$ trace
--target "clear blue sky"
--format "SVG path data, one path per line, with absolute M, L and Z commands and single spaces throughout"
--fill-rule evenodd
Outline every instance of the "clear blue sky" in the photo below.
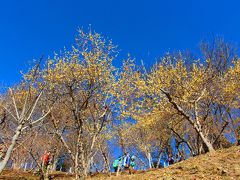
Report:
M 228 40 L 238 42 L 240 38 L 240 1 L 236 0 L 132 0 L 8 0 L 0 2 L 0 83 L 8 84 L 12 84 L 19 81 L 20 75 L 19 70 L 27 68 L 32 59 L 39 58 L 43 53 L 45 57 L 52 55 L 53 51 L 58 51 L 65 46 L 68 47 L 73 43 L 77 27 L 82 27 L 87 28 L 91 24 L 92 28 L 110 38 L 120 47 L 121 51 L 120 57 L 124 57 L 129 52 L 138 59 L 143 59 L 147 63 L 152 64 L 158 56 L 169 50 L 186 49 L 193 49 L 197 47 L 200 40 L 213 35 L 222 35 Z

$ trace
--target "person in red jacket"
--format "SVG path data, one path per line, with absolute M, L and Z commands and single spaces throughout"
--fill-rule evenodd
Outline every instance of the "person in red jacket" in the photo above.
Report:
M 46 171 L 48 167 L 48 166 L 50 163 L 50 154 L 51 156 L 50 152 L 46 151 L 45 151 L 42 157 L 42 162 L 43 170 Z

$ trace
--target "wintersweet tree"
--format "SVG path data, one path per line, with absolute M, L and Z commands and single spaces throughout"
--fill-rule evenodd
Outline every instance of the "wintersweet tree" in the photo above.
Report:
M 175 116 L 175 120 L 182 122 L 188 122 L 190 126 L 194 129 L 201 140 L 206 151 L 214 151 L 214 144 L 223 133 L 228 124 L 229 118 L 221 117 L 221 121 L 215 118 L 213 112 L 213 105 L 220 104 L 228 105 L 229 103 L 226 98 L 223 97 L 224 92 L 223 88 L 227 81 L 222 74 L 216 76 L 214 69 L 205 66 L 199 63 L 194 63 L 190 69 L 187 68 L 182 60 L 172 62 L 167 59 L 156 66 L 149 75 L 147 91 L 154 96 L 152 96 L 158 104 L 156 107 L 158 112 L 162 110 L 165 116 L 167 111 L 171 116 Z M 237 83 L 229 82 L 231 84 L 235 85 Z M 238 94 L 233 92 L 234 97 Z M 165 109 L 160 108 L 165 106 Z M 216 134 L 213 134 L 215 130 Z M 237 68 L 236 64 L 234 67 Z
M 216 69 L 197 62 L 187 66 L 181 58 L 173 58 L 168 55 L 162 59 L 162 62 L 158 63 L 152 68 L 151 72 L 147 73 L 136 68 L 134 69 L 135 65 L 131 64 L 126 67 L 119 79 L 119 83 L 118 87 L 121 105 L 122 109 L 126 111 L 125 114 L 136 120 L 144 126 L 148 126 L 160 121 L 168 121 L 162 128 L 170 128 L 176 135 L 176 127 L 182 131 L 182 135 L 181 140 L 184 140 L 191 148 L 191 146 L 185 137 L 191 137 L 193 132 L 195 131 L 200 143 L 204 149 L 205 152 L 210 151 L 214 151 L 215 144 L 221 139 L 229 124 L 229 118 L 222 114 L 217 118 L 215 117 L 220 115 L 214 112 L 219 111 L 220 105 L 228 106 L 229 102 L 224 94 L 224 85 L 232 86 L 233 90 L 236 90 L 238 86 L 235 79 L 234 81 L 228 81 L 226 71 L 216 74 Z M 232 95 L 234 96 L 235 104 L 239 102 L 236 99 L 238 92 L 233 91 Z M 237 68 L 237 63 L 231 68 L 233 69 Z M 228 73 L 232 72 L 230 67 L 230 69 Z M 205 62 L 209 62 L 208 58 Z M 194 131 L 190 131 L 192 127 Z
M 83 179 L 86 177 L 89 170 L 92 158 L 95 154 L 96 143 L 101 132 L 105 130 L 110 119 L 112 102 L 111 99 L 111 95 L 113 90 L 112 86 L 115 80 L 114 73 L 114 68 L 111 61 L 116 57 L 116 49 L 112 42 L 103 38 L 97 33 L 91 31 L 87 33 L 80 31 L 76 39 L 76 43 L 71 50 L 65 50 L 58 55 L 56 53 L 54 57 L 46 62 L 45 68 L 40 71 L 41 77 L 39 83 L 40 88 L 42 84 L 47 84 L 47 94 L 49 106 L 53 103 L 55 103 L 50 115 L 50 119 L 54 128 L 56 134 L 70 156 L 73 163 L 77 179 Z
M 7 149 L 4 157 L 0 162 L 0 173 L 1 173 L 9 160 L 18 140 L 22 136 L 26 135 L 24 133 L 28 132 L 29 128 L 33 128 L 39 124 L 43 122 L 43 121 L 47 116 L 50 112 L 50 108 L 47 106 L 43 106 L 44 101 L 42 96 L 44 91 L 44 87 L 40 88 L 41 89 L 36 88 L 36 76 L 35 76 L 39 66 L 33 68 L 33 71 L 27 74 L 28 77 L 32 77 L 30 82 L 25 76 L 24 82 L 14 88 L 10 88 L 6 94 L 1 97 L 0 102 L 0 106 L 2 110 L 3 108 L 3 113 L 5 113 L 6 118 L 5 120 L 6 126 L 10 127 L 11 131 L 13 128 L 14 130 L 8 134 L 4 134 L 1 136 L 8 135 L 7 139 L 9 140 L 7 144 Z M 40 106 L 41 110 L 39 111 Z
M 176 119 L 183 119 L 187 120 L 189 124 L 193 127 L 200 136 L 204 144 L 205 144 L 209 151 L 214 151 L 214 149 L 208 138 L 204 133 L 200 122 L 202 117 L 200 117 L 199 112 L 199 103 L 202 99 L 206 97 L 206 91 L 204 75 L 204 69 L 193 64 L 193 68 L 191 72 L 188 72 L 182 61 L 174 63 L 165 58 L 165 61 L 155 66 L 151 73 L 148 76 L 147 85 L 148 83 L 147 90 L 151 95 L 152 99 L 156 104 L 151 113 L 157 112 L 158 118 L 164 120 L 164 116 L 169 116 L 173 118 L 169 121 Z
M 240 140 L 240 120 L 239 116 L 240 100 L 240 60 L 238 59 L 234 61 L 232 66 L 228 69 L 224 75 L 224 78 L 222 78 L 222 83 L 221 83 L 223 90 L 223 97 L 225 100 L 224 104 L 225 102 L 228 106 L 227 111 L 227 116 L 228 116 L 230 120 L 229 124 L 230 134 L 234 134 L 236 140 Z M 219 104 L 223 104 L 223 102 L 219 100 Z

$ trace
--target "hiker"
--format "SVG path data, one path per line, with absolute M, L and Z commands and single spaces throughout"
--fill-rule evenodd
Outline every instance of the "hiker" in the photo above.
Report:
M 50 152 L 46 151 L 45 151 L 42 157 L 42 167 L 44 172 L 46 172 L 50 163 Z
M 120 156 L 115 160 L 114 160 L 113 164 L 114 172 L 117 172 L 121 169 L 119 169 L 122 163 L 122 157 Z
M 131 159 L 129 154 L 127 153 L 125 153 L 123 161 L 123 165 L 124 169 L 128 169 L 130 165 L 130 161 Z
M 171 154 L 170 153 L 168 160 L 168 164 L 170 165 L 174 164 L 174 160 Z
M 131 158 L 129 154 L 126 154 L 124 160 L 124 170 L 129 172 L 129 174 L 135 173 L 133 172 L 135 171 L 134 168 L 136 166 L 135 159 L 136 161 L 136 157 L 135 156 L 131 156 Z
M 129 174 L 135 173 L 134 167 L 136 166 L 136 161 L 135 163 L 136 157 L 134 156 L 135 155 L 131 156 L 129 170 Z

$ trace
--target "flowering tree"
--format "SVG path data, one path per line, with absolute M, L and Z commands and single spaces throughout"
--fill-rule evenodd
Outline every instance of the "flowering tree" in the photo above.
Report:
M 7 148 L 6 153 L 4 157 L 0 162 L 0 174 L 8 162 L 19 138 L 23 132 L 27 132 L 29 129 L 29 127 L 33 127 L 43 122 L 43 121 L 47 116 L 50 112 L 50 108 L 42 108 L 40 112 L 38 108 L 42 104 L 41 100 L 44 88 L 40 89 L 35 88 L 36 84 L 35 83 L 35 78 L 32 73 L 28 75 L 32 77 L 32 82 L 28 82 L 27 80 L 19 86 L 15 88 L 10 88 L 8 92 L 3 96 L 1 98 L 0 106 L 4 111 L 2 112 L 6 113 L 6 122 L 11 129 L 15 129 L 14 133 L 10 133 L 8 139 L 11 139 Z M 37 71 L 37 69 L 34 70 Z
M 54 58 L 48 60 L 45 66 L 41 71 L 38 86 L 41 87 L 46 84 L 46 96 L 48 100 L 48 106 L 52 106 L 53 102 L 55 104 L 50 114 L 50 119 L 55 130 L 55 132 L 59 139 L 66 149 L 73 163 L 77 179 L 84 179 L 86 176 L 90 167 L 91 158 L 95 155 L 95 145 L 101 132 L 105 129 L 110 119 L 110 111 L 112 104 L 111 98 L 112 86 L 115 80 L 114 73 L 114 69 L 112 65 L 112 60 L 116 57 L 115 47 L 112 42 L 104 39 L 98 34 L 93 32 L 85 33 L 83 31 L 79 31 L 75 44 L 70 51 L 65 50 L 61 53 L 59 55 L 55 54 Z

